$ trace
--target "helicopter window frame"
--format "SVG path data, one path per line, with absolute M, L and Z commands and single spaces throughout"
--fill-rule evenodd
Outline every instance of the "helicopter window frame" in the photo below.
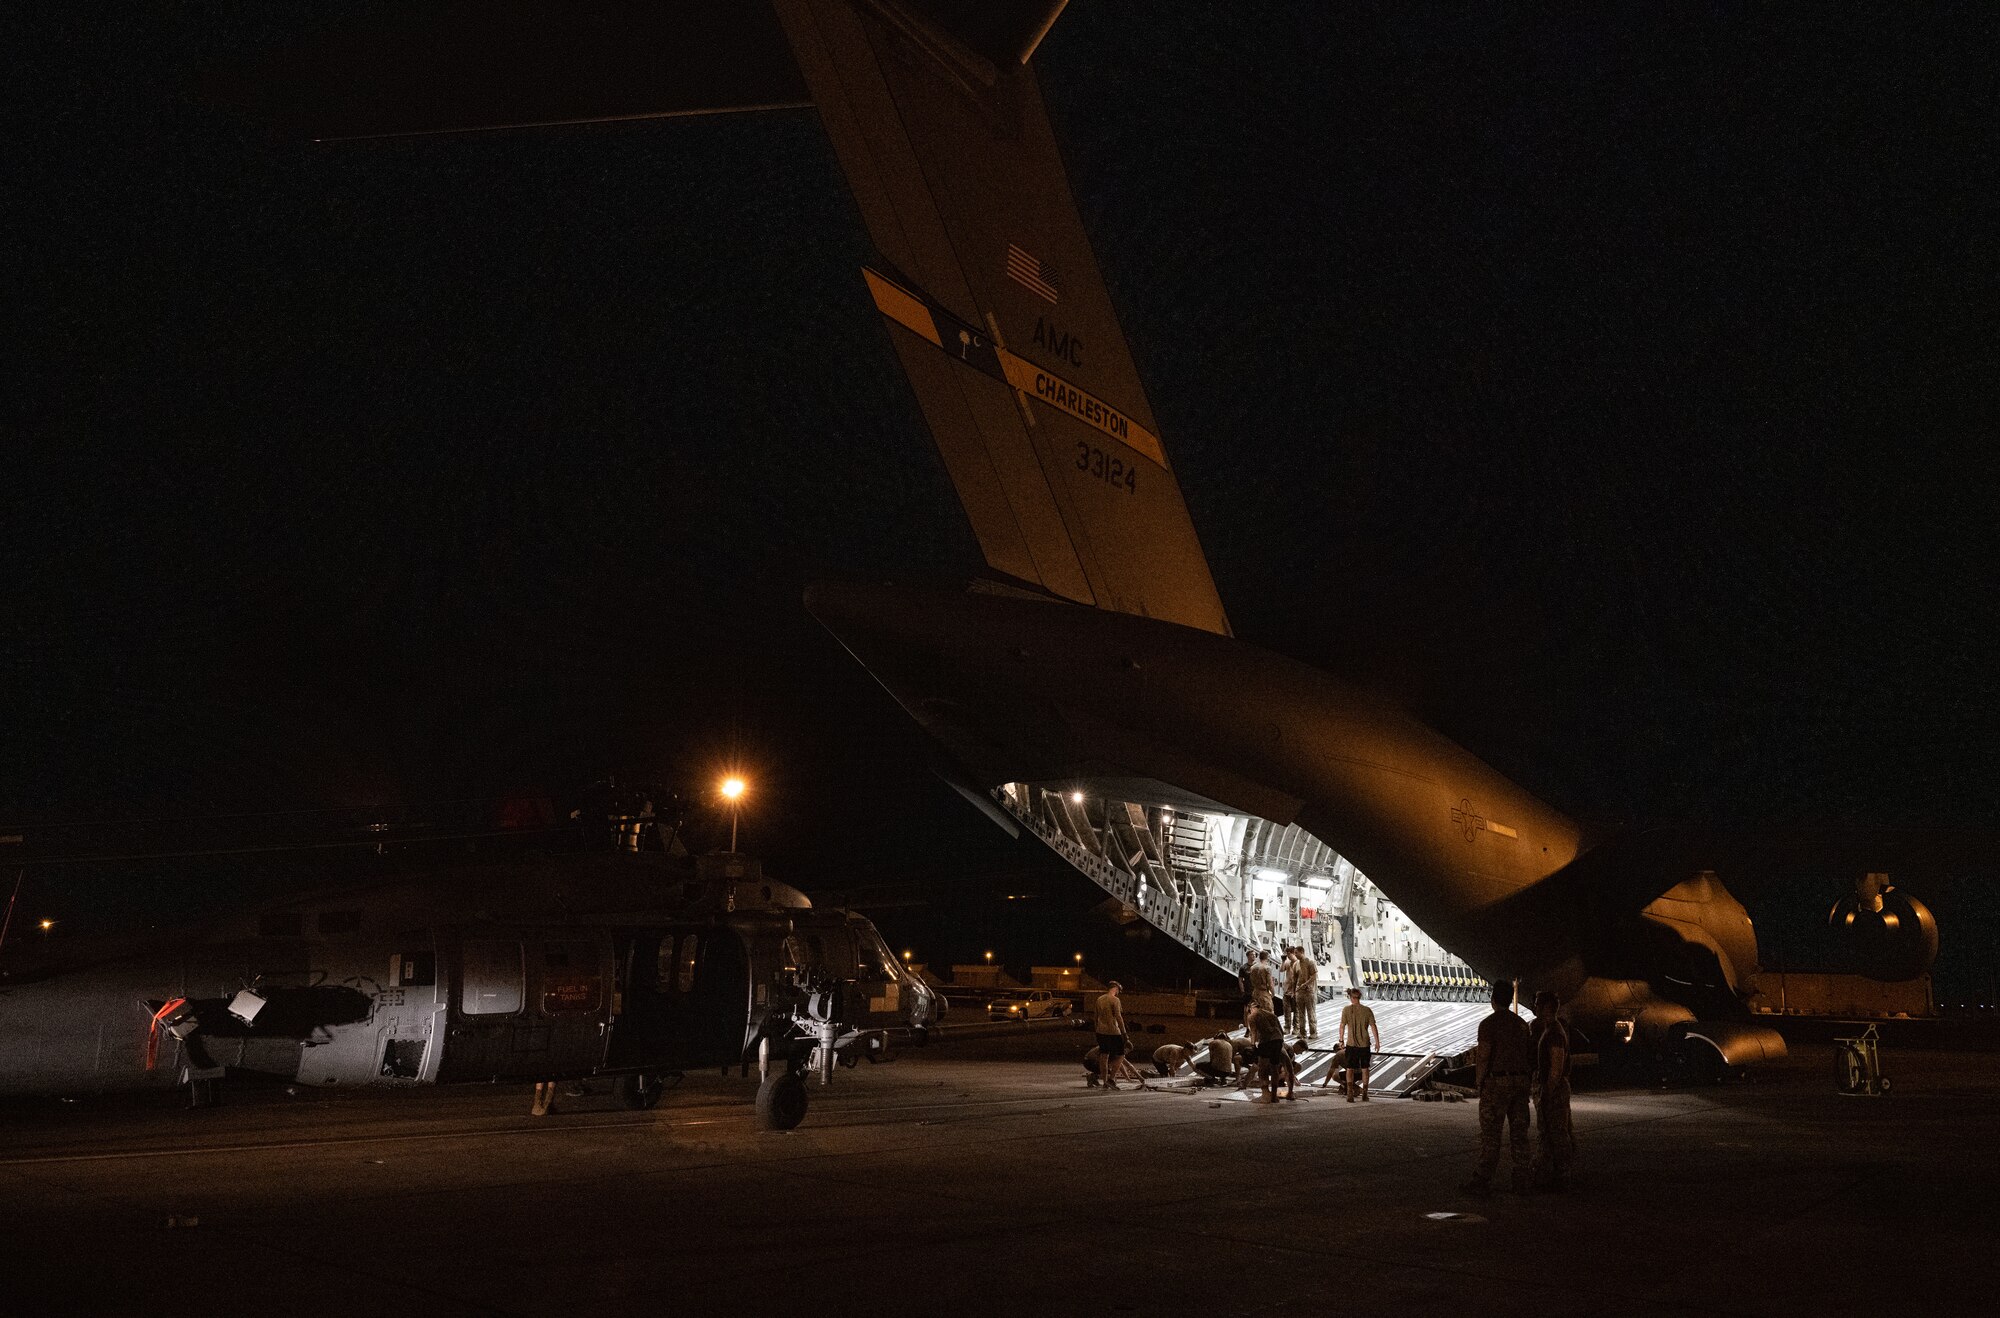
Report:
M 864 959 L 858 958 L 862 963 L 857 966 L 857 972 L 866 972 L 872 969 L 877 977 L 885 981 L 896 981 L 899 973 L 897 960 L 877 930 L 870 926 L 863 930 L 850 929 L 856 936 L 857 952 L 864 946 L 870 950 L 871 955 Z M 868 965 L 868 961 L 874 962 L 872 967 Z
M 474 938 L 463 940 L 460 950 L 460 1012 L 466 1016 L 503 1016 L 519 1014 L 525 1003 L 525 952 L 522 939 Z M 510 980 L 507 968 L 510 958 L 512 967 Z

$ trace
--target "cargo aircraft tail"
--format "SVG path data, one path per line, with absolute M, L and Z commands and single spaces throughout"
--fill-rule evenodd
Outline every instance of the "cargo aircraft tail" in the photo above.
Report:
M 982 6 L 890 0 L 778 0 L 779 14 L 881 261 L 861 275 L 915 392 L 987 562 L 994 570 L 1064 599 L 1227 635 L 1228 623 L 1145 392 L 1076 208 L 1035 78 L 1021 60 L 996 59 L 974 24 Z M 1019 30 L 1044 31 L 1062 5 L 1027 6 Z

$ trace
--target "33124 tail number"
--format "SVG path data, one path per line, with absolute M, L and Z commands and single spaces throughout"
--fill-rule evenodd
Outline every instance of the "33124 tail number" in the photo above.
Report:
M 1076 468 L 1128 493 L 1136 493 L 1136 467 L 1128 464 L 1121 458 L 1086 442 L 1078 441 L 1076 445 Z

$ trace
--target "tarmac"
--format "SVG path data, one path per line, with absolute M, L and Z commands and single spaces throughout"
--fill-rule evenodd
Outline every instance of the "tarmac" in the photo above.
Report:
M 12 1314 L 353 1314 L 752 1313 L 797 1305 L 832 1314 L 1135 1313 L 1163 1308 L 1206 1314 L 1454 1311 L 1473 1314 L 1893 1314 L 1986 1307 L 1997 1236 L 1992 1151 L 2000 1142 L 2000 1053 L 1891 1049 L 1894 1092 L 1878 1099 L 1837 1096 L 1828 1049 L 1812 1044 L 1751 1082 L 1666 1091 L 1587 1078 L 1575 1102 L 1580 1163 L 1566 1193 L 1472 1199 L 1458 1192 L 1477 1154 L 1474 1105 L 1389 1099 L 1347 1105 L 1329 1090 L 1269 1106 L 1195 1092 L 1088 1090 L 1076 1064 L 1089 1035 L 1040 1023 L 905 1052 L 896 1063 L 841 1071 L 795 1132 L 759 1133 L 750 1114 L 751 1080 L 695 1074 L 652 1112 L 626 1112 L 603 1090 L 531 1119 L 525 1086 L 394 1092 L 267 1090 L 200 1113 L 116 1099 L 0 1108 L 0 1311 Z

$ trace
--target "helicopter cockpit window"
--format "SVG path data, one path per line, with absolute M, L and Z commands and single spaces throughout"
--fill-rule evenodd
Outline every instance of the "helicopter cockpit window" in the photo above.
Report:
M 861 969 L 864 975 L 893 981 L 897 976 L 896 962 L 893 955 L 882 941 L 878 933 L 857 931 L 857 940 L 861 945 Z
M 466 1015 L 511 1014 L 521 1010 L 523 998 L 523 964 L 521 943 L 510 940 L 473 939 L 464 942 L 462 952 L 463 981 L 462 1010 Z

